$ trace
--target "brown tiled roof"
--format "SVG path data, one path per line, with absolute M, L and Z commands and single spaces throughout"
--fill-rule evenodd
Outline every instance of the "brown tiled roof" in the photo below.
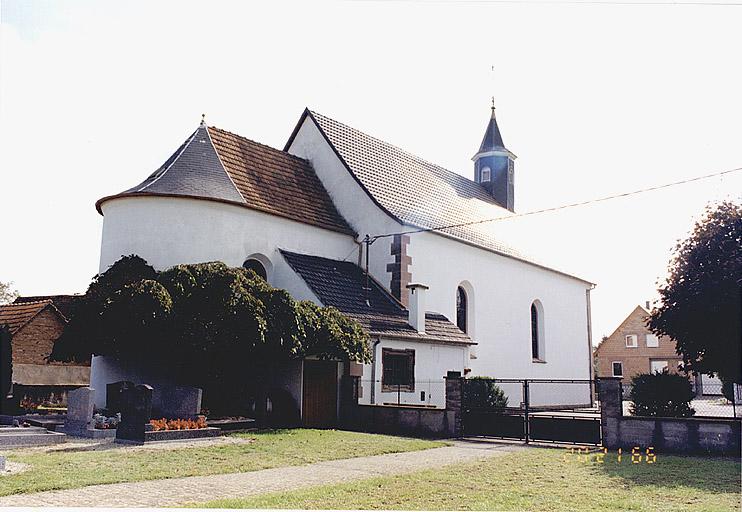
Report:
M 68 320 L 71 318 L 80 300 L 84 296 L 80 295 L 46 295 L 42 296 L 25 296 L 17 297 L 14 302 L 15 304 L 23 303 L 45 301 L 51 301 L 60 313 Z
M 247 204 L 253 208 L 302 222 L 352 234 L 353 231 L 339 213 L 327 192 L 308 161 L 215 127 L 209 127 L 208 130 L 215 148 L 226 170 Z
M 44 301 L 19 303 L 0 305 L 0 326 L 6 324 L 12 335 L 25 325 L 46 307 L 54 307 L 51 300 L 42 300 Z
M 318 113 L 306 109 L 285 147 L 287 151 L 306 116 L 311 117 L 351 174 L 372 199 L 387 213 L 404 225 L 427 229 L 435 229 L 437 233 L 501 254 L 570 276 L 576 277 L 547 266 L 503 243 L 493 231 L 492 222 L 481 222 L 489 219 L 512 216 L 511 212 L 497 204 L 492 196 L 479 184 L 445 168 L 427 161 L 384 141 Z M 443 229 L 438 228 L 460 224 L 468 225 Z
M 369 290 L 365 290 L 366 277 L 362 269 L 350 262 L 294 253 L 281 250 L 282 254 L 291 267 L 307 284 L 324 306 L 334 307 L 359 323 L 370 335 L 411 339 L 423 342 L 431 342 L 465 344 L 474 344 L 470 338 L 444 316 L 436 313 L 426 312 L 425 333 L 419 333 L 408 324 L 408 311 L 377 282 L 373 279 L 369 279 Z
M 327 229 L 356 235 L 336 209 L 327 192 L 308 161 L 226 131 L 201 125 L 164 164 L 141 183 L 119 194 L 105 197 L 97 201 L 96 208 L 101 212 L 101 204 L 108 200 L 121 197 L 142 196 L 158 196 L 185 197 L 212 200 L 241 206 Z

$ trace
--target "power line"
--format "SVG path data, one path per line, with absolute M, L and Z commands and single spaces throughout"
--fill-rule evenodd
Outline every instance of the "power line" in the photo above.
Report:
M 660 1 L 600 0 L 352 0 L 359 3 L 363 2 L 378 3 L 397 3 L 401 1 L 409 3 L 448 4 L 517 4 L 526 5 L 530 4 L 535 5 L 621 5 L 646 6 L 742 6 L 742 2 L 706 1 Z
M 742 167 L 736 168 L 668 183 L 626 192 L 568 204 L 504 216 L 429 228 L 421 228 L 402 232 L 385 234 L 368 237 L 363 241 L 368 246 L 378 239 L 399 235 L 414 234 L 414 233 L 438 231 L 480 224 L 529 216 L 537 214 L 562 210 L 606 201 L 626 197 L 676 186 L 712 178 L 719 177 L 736 172 L 741 171 Z

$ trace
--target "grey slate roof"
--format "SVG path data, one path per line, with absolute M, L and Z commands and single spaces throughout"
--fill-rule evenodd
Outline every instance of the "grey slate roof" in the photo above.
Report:
M 506 149 L 496 120 L 494 107 L 492 107 L 492 113 L 484 136 L 478 152 L 479 153 L 495 150 L 502 150 Z
M 184 195 L 205 198 L 211 198 L 244 203 L 244 200 L 222 165 L 211 141 L 206 127 L 202 125 L 191 135 L 165 163 L 140 184 L 123 192 L 123 194 L 141 192 Z
M 464 344 L 474 344 L 470 338 L 444 316 L 436 313 L 426 313 L 426 334 L 419 333 L 408 324 L 408 311 L 398 302 L 375 280 L 370 279 L 368 294 L 364 291 L 366 280 L 364 271 L 354 263 L 295 253 L 281 250 L 283 256 L 291 267 L 307 284 L 324 306 L 334 307 L 357 321 L 372 335 L 411 339 L 422 341 Z
M 289 148 L 302 123 L 307 116 L 312 118 L 351 174 L 372 199 L 387 213 L 404 225 L 427 229 L 436 229 L 436 232 L 494 252 L 510 256 L 565 275 L 573 276 L 551 268 L 501 242 L 492 232 L 492 222 L 482 222 L 493 218 L 508 217 L 513 214 L 497 204 L 492 196 L 481 185 L 458 174 L 418 157 L 395 146 L 316 112 L 306 109 L 294 132 L 286 143 L 285 150 Z M 443 229 L 437 228 L 460 224 L 468 225 Z

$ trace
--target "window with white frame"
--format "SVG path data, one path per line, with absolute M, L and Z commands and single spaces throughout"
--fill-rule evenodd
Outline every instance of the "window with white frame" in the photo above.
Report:
M 544 339 L 544 321 L 543 306 L 539 300 L 535 300 L 532 304 L 530 309 L 531 327 L 531 338 L 532 360 L 536 362 L 545 362 Z
M 653 334 L 647 334 L 646 337 L 646 346 L 651 348 L 655 347 L 653 348 L 659 347 L 659 341 L 657 336 Z
M 668 360 L 652 360 L 650 363 L 650 373 L 662 373 L 668 370 Z
M 623 377 L 623 369 L 622 362 L 618 361 L 614 361 L 613 363 L 612 361 L 612 373 L 613 377 Z
M 633 334 L 631 335 L 626 335 L 625 338 L 625 344 L 627 348 L 634 348 L 638 347 L 638 336 Z
M 491 170 L 489 167 L 485 167 L 481 169 L 481 176 L 480 181 L 483 182 L 490 182 L 491 180 Z

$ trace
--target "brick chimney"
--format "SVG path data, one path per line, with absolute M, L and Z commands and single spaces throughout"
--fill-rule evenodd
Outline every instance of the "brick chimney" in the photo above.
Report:
M 419 333 L 425 333 L 426 292 L 429 288 L 428 286 L 421 284 L 409 284 L 405 287 L 409 290 L 409 305 L 408 303 L 409 316 L 408 323 Z

